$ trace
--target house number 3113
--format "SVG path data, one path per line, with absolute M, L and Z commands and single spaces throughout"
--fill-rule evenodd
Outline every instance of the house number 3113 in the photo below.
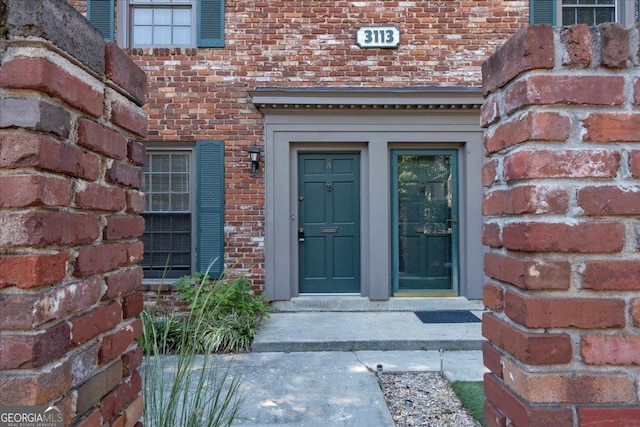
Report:
M 381 26 L 379 27 L 361 27 L 357 29 L 356 40 L 356 44 L 362 48 L 396 48 L 400 42 L 400 31 L 398 27 L 394 26 Z

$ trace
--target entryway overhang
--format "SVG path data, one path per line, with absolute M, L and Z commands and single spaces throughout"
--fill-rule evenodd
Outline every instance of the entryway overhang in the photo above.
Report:
M 451 109 L 458 110 L 466 110 L 479 109 L 483 101 L 481 88 L 467 87 L 450 88 L 445 87 L 370 88 L 357 87 L 337 88 L 330 87 L 286 88 L 260 87 L 248 92 L 256 108 L 262 112 L 272 109 L 290 109 L 303 110 L 326 109 L 374 109 L 439 110 Z
M 481 232 L 482 221 L 481 210 L 482 189 L 479 178 L 483 159 L 482 131 L 479 125 L 480 110 L 483 100 L 481 89 L 473 87 L 408 87 L 404 88 L 322 87 L 294 88 L 262 87 L 249 91 L 252 103 L 264 116 L 265 247 L 265 293 L 270 300 L 287 301 L 300 295 L 299 240 L 298 160 L 306 153 L 354 153 L 360 160 L 360 177 L 361 271 L 359 296 L 374 300 L 387 300 L 394 295 L 392 287 L 393 273 L 392 268 L 391 167 L 393 150 L 458 150 L 460 162 L 460 278 L 454 293 L 472 299 L 481 298 L 483 279 Z

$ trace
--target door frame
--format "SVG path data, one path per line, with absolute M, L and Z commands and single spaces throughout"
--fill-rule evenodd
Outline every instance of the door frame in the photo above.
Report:
M 265 211 L 263 236 L 255 235 L 256 244 L 264 246 L 264 263 L 257 266 L 264 269 L 265 293 L 270 300 L 285 301 L 298 296 L 297 241 L 297 206 L 292 188 L 297 188 L 297 176 L 295 172 L 296 150 L 353 151 L 361 153 L 361 296 L 373 301 L 388 300 L 391 296 L 391 284 L 390 177 L 390 148 L 457 148 L 459 152 L 460 206 L 460 270 L 459 293 L 466 298 L 480 299 L 485 281 L 482 259 L 482 185 L 478 178 L 483 162 L 483 132 L 479 125 L 480 107 L 483 101 L 481 88 L 324 88 L 257 88 L 249 92 L 254 107 L 264 115 L 264 155 L 263 172 Z
M 288 258 L 289 262 L 289 292 L 292 297 L 303 295 L 323 295 L 310 293 L 300 293 L 299 248 L 297 231 L 299 227 L 298 216 L 298 188 L 299 184 L 298 175 L 298 160 L 300 154 L 321 154 L 325 153 L 346 154 L 353 154 L 358 156 L 360 165 L 360 292 L 356 294 L 349 293 L 333 294 L 327 295 L 351 296 L 355 295 L 364 296 L 368 294 L 369 290 L 367 284 L 369 280 L 369 272 L 367 260 L 369 255 L 368 251 L 369 239 L 368 234 L 369 214 L 368 203 L 369 181 L 368 177 L 369 167 L 368 161 L 369 157 L 368 144 L 353 141 L 336 139 L 337 135 L 332 133 L 329 140 L 323 142 L 298 140 L 289 142 L 288 147 L 289 177 L 288 198 L 290 214 L 287 238 L 289 242 Z
M 345 151 L 325 150 L 311 151 L 306 150 L 302 151 L 297 151 L 296 158 L 297 182 L 296 187 L 296 204 L 298 207 L 298 227 L 302 226 L 300 215 L 300 203 L 298 199 L 300 188 L 301 158 L 306 155 L 346 155 L 356 159 L 357 163 L 356 173 L 358 197 L 358 212 L 355 226 L 357 230 L 357 243 L 358 249 L 356 257 L 357 264 L 355 278 L 358 290 L 355 292 L 302 292 L 300 280 L 302 275 L 301 266 L 301 249 L 299 241 L 297 246 L 298 258 L 297 269 L 298 267 L 298 294 L 307 295 L 339 295 L 343 296 L 354 295 L 361 295 L 362 289 L 362 259 L 360 254 L 362 253 L 362 224 L 361 220 L 362 202 L 361 203 L 362 195 L 361 183 L 362 179 L 361 166 L 361 155 L 359 152 Z
M 397 194 L 398 186 L 397 174 L 398 170 L 398 158 L 403 155 L 449 155 L 453 158 L 451 164 L 452 172 L 452 204 L 451 208 L 452 216 L 457 218 L 458 223 L 461 222 L 460 213 L 460 201 L 459 150 L 455 148 L 427 148 L 411 149 L 393 148 L 390 154 L 390 186 L 391 192 L 390 196 L 391 238 L 391 261 L 392 295 L 398 297 L 421 296 L 459 296 L 460 266 L 460 226 L 452 227 L 451 241 L 452 283 L 451 290 L 430 290 L 426 289 L 414 292 L 408 291 L 399 291 L 399 251 L 398 212 L 398 198 Z

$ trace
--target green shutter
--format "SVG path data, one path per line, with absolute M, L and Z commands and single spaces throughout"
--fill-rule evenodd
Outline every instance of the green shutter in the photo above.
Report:
M 224 47 L 224 0 L 199 0 L 197 13 L 198 15 L 198 47 Z
M 100 30 L 103 35 L 105 40 L 112 41 L 114 37 L 114 0 L 87 0 L 87 18 L 94 26 Z
M 202 141 L 197 144 L 197 234 L 196 238 L 197 244 L 197 271 L 205 271 L 209 268 L 209 275 L 213 278 L 219 278 L 223 271 L 224 262 L 223 258 L 224 236 L 224 143 L 220 141 Z
M 548 24 L 555 25 L 556 21 L 555 16 L 555 6 L 556 0 L 530 0 L 530 24 Z

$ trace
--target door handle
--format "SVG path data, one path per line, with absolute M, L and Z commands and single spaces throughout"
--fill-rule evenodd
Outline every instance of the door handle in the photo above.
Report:
M 298 231 L 298 241 L 300 242 L 304 242 L 305 238 L 304 228 L 299 228 Z
M 448 219 L 445 221 L 453 224 L 458 224 L 458 219 L 452 218 L 454 219 Z

